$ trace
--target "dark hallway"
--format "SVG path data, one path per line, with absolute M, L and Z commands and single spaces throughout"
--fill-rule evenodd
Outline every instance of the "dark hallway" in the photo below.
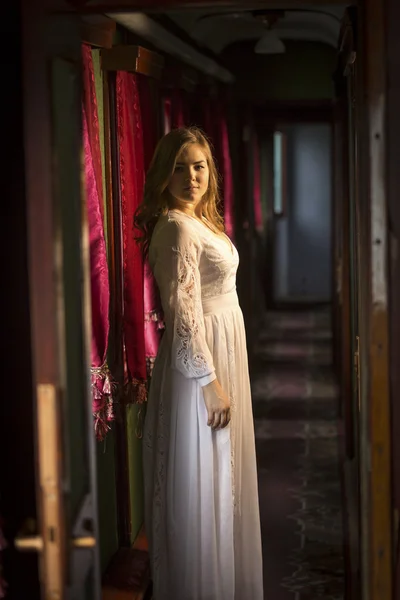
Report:
M 339 457 L 340 427 L 337 414 L 337 388 L 332 367 L 331 334 L 330 313 L 326 310 L 304 311 L 298 312 L 270 312 L 265 317 L 252 365 L 252 379 L 259 476 L 259 490 L 263 545 L 265 598 L 276 600 L 313 600 L 319 598 L 326 600 L 341 600 L 344 596 L 344 572 Z

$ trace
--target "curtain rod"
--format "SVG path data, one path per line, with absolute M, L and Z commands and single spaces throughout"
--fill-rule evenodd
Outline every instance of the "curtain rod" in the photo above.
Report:
M 147 16 L 141 13 L 109 13 L 108 16 L 121 25 L 145 39 L 161 50 L 181 60 L 203 72 L 225 83 L 232 83 L 235 78 L 228 70 L 216 63 L 213 59 L 206 57 L 188 44 L 184 42 Z

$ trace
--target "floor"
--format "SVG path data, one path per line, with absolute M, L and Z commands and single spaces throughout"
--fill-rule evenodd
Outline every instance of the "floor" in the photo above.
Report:
M 264 563 L 265 599 L 270 600 L 344 600 L 344 572 L 340 483 L 338 458 L 340 428 L 337 418 L 338 393 L 332 369 L 330 314 L 327 310 L 303 311 L 296 312 L 281 311 L 267 314 L 261 328 L 255 354 L 251 362 L 251 372 L 259 477 L 259 491 Z

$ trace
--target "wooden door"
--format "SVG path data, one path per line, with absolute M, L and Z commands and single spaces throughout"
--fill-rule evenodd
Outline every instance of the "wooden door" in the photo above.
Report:
M 42 598 L 97 600 L 100 596 L 100 580 L 97 537 L 97 511 L 94 440 L 90 399 L 89 374 L 90 307 L 89 296 L 88 243 L 83 194 L 81 154 L 81 50 L 80 29 L 74 17 L 51 16 L 51 11 L 63 9 L 62 3 L 54 0 L 46 13 L 42 3 L 29 0 L 23 4 L 24 127 L 26 200 L 27 210 L 30 293 L 30 308 L 32 324 L 33 398 L 35 409 L 36 465 L 36 481 L 38 512 L 36 535 L 22 531 L 14 543 L 20 551 L 38 552 L 39 558 L 39 573 Z
M 389 397 L 388 377 L 387 280 L 387 245 L 385 159 L 385 85 L 384 8 L 378 3 L 370 0 L 365 3 L 365 10 L 348 9 L 344 21 L 341 42 L 342 65 L 347 93 L 347 159 L 344 164 L 348 174 L 348 190 L 344 189 L 344 199 L 341 213 L 343 228 L 341 263 L 339 271 L 341 280 L 341 346 L 342 376 L 346 423 L 345 495 L 346 501 L 350 576 L 349 597 L 367 600 L 392 599 L 392 568 Z
M 393 586 L 392 492 L 391 471 L 391 444 L 389 376 L 388 274 L 387 171 L 387 137 L 386 102 L 388 82 L 387 75 L 387 54 L 386 29 L 387 23 L 386 4 L 375 0 L 365 0 L 358 29 L 363 56 L 360 86 L 364 93 L 362 97 L 362 112 L 359 125 L 362 195 L 364 201 L 360 202 L 361 244 L 363 255 L 360 264 L 362 293 L 360 361 L 361 401 L 360 421 L 362 468 L 361 475 L 362 507 L 363 557 L 363 590 L 366 600 L 392 600 Z
M 360 167 L 358 157 L 358 134 L 357 123 L 358 113 L 356 76 L 357 64 L 353 38 L 352 43 L 347 59 L 346 71 L 347 85 L 348 135 L 348 184 L 349 188 L 347 209 L 348 229 L 348 235 L 349 311 L 349 335 L 346 340 L 350 343 L 349 352 L 346 352 L 346 358 L 351 360 L 350 371 L 351 375 L 348 401 L 350 405 L 351 421 L 351 455 L 348 465 L 348 497 L 350 501 L 349 510 L 349 530 L 352 542 L 351 560 L 352 580 L 352 596 L 356 598 L 360 597 L 359 585 L 361 544 L 360 543 L 360 513 L 361 507 L 360 484 L 360 424 L 359 420 L 360 408 L 360 370 L 359 366 L 360 348 L 360 257 L 359 184 Z
M 369 0 L 365 4 L 365 10 L 347 11 L 341 48 L 343 54 L 347 89 L 348 121 L 348 243 L 349 318 L 342 321 L 342 340 L 350 329 L 350 353 L 343 352 L 341 361 L 353 360 L 351 387 L 342 390 L 346 395 L 345 402 L 352 407 L 349 412 L 351 427 L 347 429 L 347 475 L 345 483 L 347 506 L 347 520 L 351 550 L 350 564 L 352 575 L 350 598 L 361 597 L 365 600 L 392 599 L 392 577 L 390 450 L 388 366 L 387 294 L 387 263 L 386 186 L 384 169 L 385 153 L 385 116 L 384 111 L 385 83 L 385 50 L 383 41 L 384 21 L 384 9 L 379 3 Z M 342 283 L 345 272 L 343 263 Z M 345 363 L 342 370 L 349 369 Z
M 355 13 L 350 11 L 346 13 L 342 26 L 339 48 L 338 70 L 336 76 L 336 91 L 337 95 L 335 132 L 336 152 L 335 164 L 336 188 L 335 201 L 336 205 L 335 242 L 336 264 L 336 306 L 338 347 L 337 362 L 341 396 L 341 414 L 344 426 L 343 469 L 344 529 L 346 540 L 347 595 L 353 600 L 361 597 L 360 586 L 360 560 L 361 550 L 360 527 L 360 465 L 359 422 L 359 372 L 358 365 L 360 332 L 359 319 L 359 262 L 360 258 L 359 245 L 359 174 L 357 124 L 356 49 L 354 25 Z

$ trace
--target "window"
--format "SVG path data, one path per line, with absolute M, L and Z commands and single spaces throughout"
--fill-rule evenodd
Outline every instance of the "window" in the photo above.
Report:
M 275 215 L 280 217 L 285 216 L 286 210 L 286 134 L 281 131 L 275 131 L 273 137 L 273 179 L 274 199 L 273 206 Z

